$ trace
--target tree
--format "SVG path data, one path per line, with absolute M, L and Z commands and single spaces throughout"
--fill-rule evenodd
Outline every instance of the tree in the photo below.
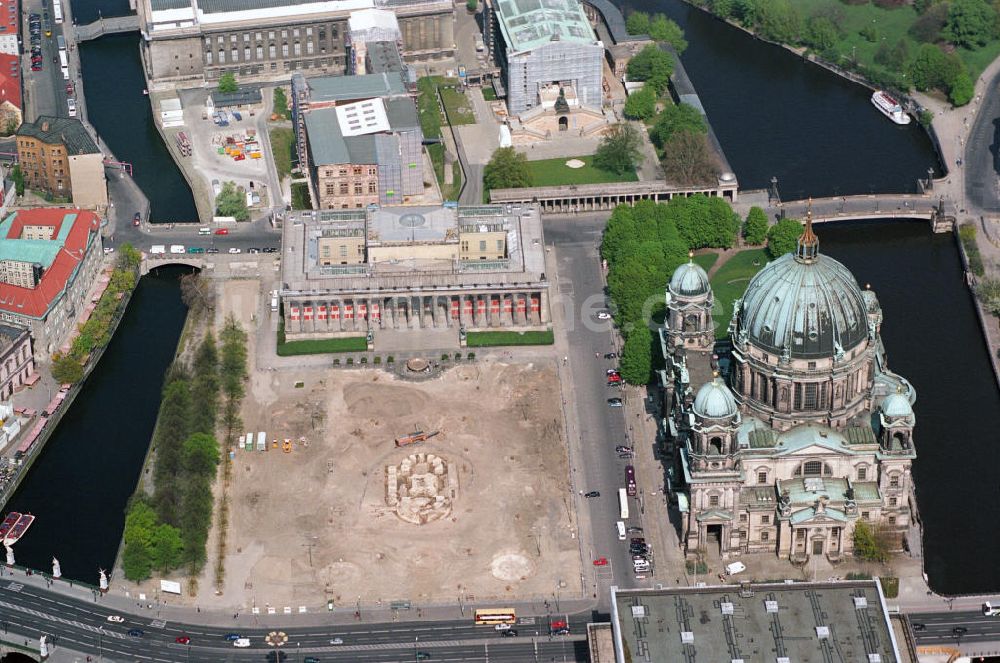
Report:
M 485 167 L 483 175 L 484 186 L 486 190 L 510 188 L 522 188 L 532 186 L 532 180 L 525 155 L 518 153 L 512 146 L 496 150 Z
M 217 88 L 220 93 L 229 94 L 237 92 L 239 87 L 235 77 L 235 74 L 231 72 L 225 72 L 220 77 Z
M 245 194 L 241 191 L 237 189 L 235 182 L 228 181 L 223 184 L 220 192 L 216 197 L 216 211 L 217 215 L 227 217 L 233 217 L 237 221 L 246 221 L 249 217 L 249 211 L 247 206 Z
M 707 125 L 703 116 L 697 108 L 685 103 L 667 106 L 657 117 L 653 127 L 650 131 L 651 140 L 658 146 L 662 147 L 679 131 L 684 130 L 702 134 L 707 133 Z
M 893 548 L 892 535 L 888 529 L 874 526 L 863 520 L 858 520 L 855 525 L 853 537 L 855 556 L 867 561 L 883 563 L 889 560 Z
M 62 384 L 73 384 L 79 382 L 83 377 L 83 367 L 79 360 L 70 355 L 64 355 L 56 352 L 52 357 L 51 374 L 56 381 Z
M 646 84 L 640 89 L 630 94 L 625 103 L 623 111 L 626 118 L 645 121 L 653 117 L 656 113 L 657 94 L 652 85 Z
M 619 123 L 612 126 L 602 139 L 595 153 L 593 163 L 599 168 L 621 175 L 628 172 L 634 172 L 641 157 L 640 149 L 642 141 L 639 133 L 633 125 L 625 123 Z
M 910 35 L 919 42 L 930 44 L 938 42 L 948 17 L 948 3 L 938 2 L 931 6 L 914 21 L 909 30 Z
M 949 98 L 953 105 L 957 107 L 966 105 L 971 101 L 975 93 L 973 81 L 967 72 L 963 68 L 952 81 L 949 93 Z
M 946 22 L 941 33 L 944 38 L 959 46 L 974 48 L 984 45 L 994 38 L 997 32 L 997 11 L 984 0 L 951 0 L 948 5 Z
M 218 412 L 220 385 L 218 370 L 219 360 L 214 336 L 209 331 L 206 335 L 198 349 L 193 362 L 193 369 L 194 375 L 191 388 L 192 402 L 194 406 L 191 418 L 191 432 L 213 434 L 215 431 Z
M 122 565 L 124 574 L 127 579 L 133 581 L 138 582 L 149 578 L 152 568 L 152 561 L 148 547 L 137 543 L 126 543 L 122 556 Z
M 947 54 L 933 44 L 922 44 L 910 66 L 910 75 L 915 87 L 920 91 L 936 88 L 944 90 L 948 89 L 963 67 L 954 54 Z
M 119 269 L 135 271 L 141 263 L 142 258 L 141 253 L 130 244 L 125 243 L 118 248 L 118 265 Z
M 24 173 L 19 163 L 11 168 L 9 175 L 12 181 L 15 183 L 16 195 L 21 197 L 24 193 L 25 187 Z
M 184 472 L 188 475 L 203 474 L 212 476 L 219 461 L 219 449 L 218 444 L 213 436 L 203 433 L 194 433 L 184 443 L 181 454 L 181 464 Z
M 206 557 L 205 545 L 212 515 L 213 501 L 209 477 L 197 475 L 185 482 L 181 494 L 180 528 L 183 544 L 183 561 L 188 564 L 193 571 L 199 570 Z
M 801 22 L 797 9 L 787 0 L 755 0 L 754 9 L 756 23 L 762 35 L 769 40 L 782 43 L 795 43 L 801 29 Z
M 901 38 L 891 47 L 888 43 L 883 41 L 874 56 L 874 61 L 890 70 L 901 72 L 906 70 L 908 65 L 910 55 L 908 43 L 905 39 Z
M 648 34 L 653 40 L 670 44 L 679 55 L 687 48 L 688 44 L 684 37 L 683 31 L 678 24 L 661 13 L 657 13 L 651 19 L 649 25 Z
M 663 93 L 669 83 L 669 79 L 673 72 L 674 64 L 672 56 L 655 45 L 649 44 L 629 61 L 627 69 L 627 75 L 630 80 L 637 81 L 643 81 L 652 86 L 658 95 Z
M 466 7 L 469 12 L 476 12 L 478 8 L 478 0 L 466 0 Z
M 180 532 L 177 528 L 166 524 L 161 524 L 154 530 L 148 550 L 151 567 L 163 574 L 179 566 L 182 562 L 183 544 Z
M 628 14 L 626 21 L 626 30 L 631 35 L 648 35 L 650 27 L 650 19 L 647 13 L 639 11 L 634 11 Z
M 652 368 L 651 357 L 652 335 L 648 326 L 641 321 L 636 323 L 634 327 L 628 334 L 623 347 L 620 365 L 623 379 L 630 384 L 637 385 L 643 385 L 649 382 Z
M 767 248 L 768 252 L 772 258 L 777 258 L 787 253 L 794 251 L 797 247 L 798 239 L 804 231 L 803 225 L 797 219 L 785 218 L 780 220 L 767 231 Z
M 181 275 L 180 283 L 182 300 L 192 313 L 199 313 L 205 311 L 213 311 L 215 307 L 215 291 L 210 281 L 197 272 Z
M 746 218 L 743 229 L 743 237 L 747 243 L 756 245 L 763 244 L 767 238 L 768 224 L 768 219 L 763 209 L 757 206 L 752 206 Z
M 664 145 L 664 154 L 662 163 L 668 180 L 675 184 L 690 185 L 712 181 L 718 176 L 718 168 L 714 157 L 710 151 L 705 134 L 693 132 L 687 129 L 676 132 Z
M 983 304 L 986 309 L 994 316 L 1000 316 L 1000 279 L 990 278 L 981 278 L 976 284 L 974 290 L 977 297 Z
M 806 39 L 810 45 L 816 50 L 820 52 L 826 52 L 833 48 L 838 38 L 837 29 L 833 22 L 828 17 L 820 15 L 811 17 L 807 22 L 806 27 Z

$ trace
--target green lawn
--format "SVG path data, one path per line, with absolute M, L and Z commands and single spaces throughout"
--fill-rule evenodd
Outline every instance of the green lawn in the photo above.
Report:
M 367 350 L 367 343 L 365 335 L 354 337 L 307 340 L 279 343 L 277 347 L 277 355 L 286 356 L 348 352 L 363 352 Z
M 307 184 L 303 182 L 291 184 L 292 206 L 293 210 L 307 210 L 311 209 L 309 190 Z
M 294 134 L 292 128 L 269 128 L 269 134 L 271 149 L 280 180 L 289 175 L 291 171 L 294 147 Z
M 716 324 L 716 338 L 725 338 L 728 334 L 728 325 L 732 315 L 734 302 L 743 295 L 751 277 L 755 275 L 768 262 L 768 256 L 765 249 L 747 249 L 736 254 L 721 266 L 710 281 L 715 300 L 715 308 L 713 312 Z
M 484 86 L 482 89 L 482 93 L 484 100 L 489 101 L 493 101 L 497 99 L 495 92 L 492 87 L 488 86 Z
M 551 330 L 544 331 L 527 331 L 523 332 L 503 331 L 467 332 L 467 347 L 507 346 L 520 345 L 550 345 L 554 343 L 554 336 Z
M 908 42 L 910 57 L 914 56 L 921 45 L 909 35 L 908 31 L 918 16 L 912 6 L 908 5 L 895 9 L 882 9 L 870 3 L 855 5 L 847 5 L 838 0 L 795 0 L 794 4 L 803 22 L 818 11 L 833 7 L 842 12 L 844 19 L 838 26 L 845 35 L 833 46 L 840 55 L 840 64 L 845 64 L 854 56 L 860 64 L 881 74 L 896 78 L 899 72 L 891 72 L 874 62 L 874 55 L 883 40 L 893 46 L 901 37 Z M 983 47 L 972 50 L 961 48 L 957 52 L 969 69 L 974 81 L 982 71 L 1000 52 L 1000 41 L 995 40 Z M 861 35 L 860 30 L 873 27 L 876 39 L 871 41 Z
M 638 179 L 635 172 L 628 172 L 623 175 L 619 175 L 596 167 L 592 165 L 593 156 L 580 156 L 534 161 L 529 161 L 528 165 L 534 186 L 554 186 L 614 182 L 632 182 Z M 576 169 L 566 166 L 566 162 L 574 158 L 583 161 L 586 166 Z
M 476 121 L 472 108 L 464 92 L 458 90 L 457 88 L 441 86 L 438 90 L 445 108 L 446 114 L 446 119 L 450 121 L 452 125 L 474 124 Z
M 693 257 L 693 261 L 700 266 L 707 272 L 710 270 L 717 260 L 720 254 L 714 253 L 705 253 L 696 255 Z

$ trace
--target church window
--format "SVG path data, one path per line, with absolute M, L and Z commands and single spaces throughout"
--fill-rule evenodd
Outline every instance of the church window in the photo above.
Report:
M 823 464 L 821 461 L 809 461 L 803 464 L 803 474 L 806 476 L 822 476 Z
M 867 521 L 870 519 L 870 512 L 866 511 L 862 511 L 864 512 L 861 512 L 861 519 Z
M 817 365 L 815 361 L 811 361 L 809 362 L 808 363 L 808 370 L 812 370 L 816 369 Z
M 796 531 L 796 540 L 800 541 L 804 541 L 806 533 L 805 529 L 799 529 L 797 530 Z
M 739 517 L 740 524 L 741 523 L 746 523 L 748 519 L 748 517 L 746 513 L 741 513 Z
M 894 516 L 889 516 L 888 520 L 888 524 L 892 526 L 896 525 L 896 517 Z
M 722 454 L 722 438 L 717 436 L 711 438 L 710 443 L 710 452 L 716 454 Z
M 826 476 L 832 476 L 833 472 L 832 467 L 828 464 L 825 463 L 823 467 L 823 474 Z
M 770 537 L 770 533 L 766 531 L 762 531 L 764 532 L 761 532 L 760 537 L 761 542 L 768 542 Z
M 757 483 L 762 484 L 767 484 L 767 471 L 759 471 L 757 474 Z
M 841 531 L 839 527 L 834 527 L 831 531 L 831 535 L 834 540 L 838 540 L 840 536 Z
M 899 474 L 892 474 L 889 478 L 889 488 L 899 488 Z
M 865 481 L 867 478 L 867 467 L 862 466 L 857 468 L 857 481 Z
M 892 507 L 896 507 L 898 504 L 898 498 L 892 496 L 889 500 L 889 506 Z
M 768 515 L 762 515 L 761 518 L 761 524 L 764 525 L 769 525 L 770 523 L 770 516 Z
M 720 506 L 719 505 L 719 496 L 717 495 L 710 495 L 709 498 L 709 506 L 714 507 Z

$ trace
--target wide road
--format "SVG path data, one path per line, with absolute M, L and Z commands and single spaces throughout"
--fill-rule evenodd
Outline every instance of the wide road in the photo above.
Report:
M 66 85 L 68 81 L 63 78 L 58 60 L 57 37 L 62 34 L 62 26 L 55 24 L 51 0 L 24 0 L 22 7 L 22 23 L 21 27 L 24 52 L 22 59 L 22 68 L 27 115 L 25 119 L 30 121 L 41 115 L 68 117 Z M 27 16 L 31 13 L 42 15 L 47 11 L 49 15 L 52 31 L 51 37 L 45 37 L 43 20 L 41 42 L 43 58 L 43 70 L 38 72 L 30 71 L 30 35 Z
M 1000 95 L 997 91 L 1000 84 L 1000 72 L 998 72 L 984 89 L 982 105 L 975 117 L 973 127 L 969 133 L 965 148 L 965 192 L 969 205 L 988 212 L 1000 212 Z
M 324 661 L 412 661 L 416 651 L 427 651 L 435 661 L 586 661 L 585 641 L 586 625 L 592 618 L 590 613 L 569 616 L 572 636 L 548 636 L 546 615 L 521 617 L 516 638 L 501 638 L 491 626 L 476 627 L 470 618 L 463 620 L 351 624 L 346 626 L 265 627 L 207 626 L 158 620 L 148 615 L 135 615 L 106 608 L 100 602 L 74 597 L 4 578 L 0 583 L 0 630 L 6 640 L 15 635 L 29 639 L 34 646 L 43 633 L 55 638 L 54 645 L 91 655 L 117 656 L 124 660 L 187 661 L 260 661 L 262 652 L 269 650 L 264 637 L 273 630 L 281 630 L 289 637 L 282 649 L 289 654 L 289 660 L 302 660 L 296 656 L 314 655 Z M 250 649 L 235 649 L 225 635 L 234 633 L 252 640 Z M 124 623 L 108 622 L 109 615 L 122 615 Z M 127 635 L 132 628 L 144 631 L 140 638 Z M 175 639 L 184 636 L 190 638 L 189 645 L 178 644 Z M 343 640 L 341 645 L 330 644 L 335 637 Z
M 1000 617 L 986 617 L 979 611 L 957 611 L 925 613 L 909 613 L 908 618 L 914 629 L 914 634 L 918 645 L 939 645 L 943 644 L 956 645 L 962 643 L 991 642 L 1000 642 Z
M 579 491 L 600 491 L 600 497 L 587 499 L 583 507 L 588 509 L 592 529 L 590 542 L 584 548 L 591 559 L 606 557 L 610 566 L 595 568 L 599 585 L 597 593 L 602 606 L 608 601 L 607 589 L 612 578 L 620 588 L 643 586 L 634 576 L 627 542 L 618 540 L 616 522 L 620 520 L 618 490 L 625 487 L 625 468 L 631 461 L 619 458 L 615 450 L 617 445 L 629 445 L 623 409 L 609 406 L 608 398 L 624 397 L 623 391 L 606 385 L 606 369 L 618 367 L 617 361 L 603 359 L 605 353 L 618 350 L 611 321 L 596 319 L 597 312 L 608 310 L 598 247 L 608 214 L 544 217 L 545 242 L 555 245 L 558 262 L 558 281 L 550 296 L 552 306 L 562 308 L 568 345 L 568 363 L 573 375 L 572 383 L 564 386 L 576 405 L 577 426 L 580 432 L 582 457 L 574 459 L 574 483 Z M 638 503 L 630 498 L 628 526 L 642 526 Z M 637 442 L 649 444 L 648 439 Z

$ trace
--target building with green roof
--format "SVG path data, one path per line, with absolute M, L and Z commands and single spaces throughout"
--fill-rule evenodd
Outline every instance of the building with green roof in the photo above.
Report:
M 668 416 L 667 435 L 677 452 L 672 489 L 682 512 L 682 543 L 693 558 L 715 549 L 721 554 L 765 553 L 800 562 L 819 555 L 835 562 L 853 551 L 854 526 L 863 521 L 899 540 L 914 523 L 912 463 L 916 456 L 913 440 L 915 390 L 905 379 L 889 370 L 880 334 L 883 312 L 873 291 L 862 291 L 846 266 L 821 253 L 809 218 L 797 250 L 768 264 L 751 279 L 742 298 L 735 303 L 728 342 L 715 343 L 711 284 L 690 264 L 679 266 L 666 293 L 667 317 L 659 336 L 667 368 L 661 374 Z
M 567 99 L 570 107 L 576 104 L 598 109 L 602 106 L 602 79 L 604 47 L 594 32 L 579 0 L 494 0 L 490 6 L 498 61 L 503 72 L 509 114 L 516 116 L 538 106 L 551 107 L 560 96 Z

